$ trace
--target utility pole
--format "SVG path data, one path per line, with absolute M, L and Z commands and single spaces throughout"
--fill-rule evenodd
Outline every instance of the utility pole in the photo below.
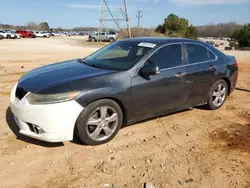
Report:
M 140 19 L 144 16 L 141 14 L 142 12 L 143 11 L 138 9 L 138 14 L 136 16 L 138 20 L 137 28 L 139 29 L 140 27 Z
M 99 19 L 99 24 L 98 33 L 99 35 L 102 31 L 103 33 L 104 21 L 113 21 L 117 27 L 122 32 L 123 32 L 120 26 L 119 25 L 119 21 L 126 21 L 127 25 L 128 35 L 131 39 L 131 33 L 129 24 L 129 20 L 127 4 L 127 0 L 122 0 L 124 4 L 124 12 L 122 8 L 118 9 L 118 13 L 119 13 L 124 17 L 119 19 L 117 14 L 117 18 L 115 18 L 115 17 L 111 11 L 110 6 L 109 8 L 108 4 L 106 0 L 101 0 L 100 8 Z M 105 12 L 109 12 L 110 16 L 109 18 L 105 18 L 104 13 Z
M 103 26 L 103 22 L 104 18 L 103 20 L 103 14 L 105 10 L 104 3 L 104 2 L 105 1 L 101 0 L 100 6 L 99 19 L 99 23 L 98 34 L 98 38 L 97 42 L 99 42 L 100 36 L 99 38 L 100 34 L 101 32 L 102 34 Z
M 125 17 L 127 25 L 128 35 L 130 39 L 131 37 L 131 32 L 129 24 L 129 19 L 127 5 L 127 0 L 124 0 L 125 15 Z

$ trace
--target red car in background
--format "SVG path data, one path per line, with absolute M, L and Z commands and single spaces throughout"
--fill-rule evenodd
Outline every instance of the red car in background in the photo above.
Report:
M 22 37 L 28 37 L 35 38 L 36 37 L 35 34 L 29 31 L 23 30 L 16 30 L 17 35 L 18 34 L 21 34 Z

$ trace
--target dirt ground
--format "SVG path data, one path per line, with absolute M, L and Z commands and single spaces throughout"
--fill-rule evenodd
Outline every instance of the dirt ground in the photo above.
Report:
M 102 187 L 115 187 L 142 188 L 144 184 L 150 182 L 157 188 L 179 187 L 216 188 L 246 188 L 250 187 L 250 52 L 239 52 L 235 51 L 225 52 L 236 56 L 239 64 L 240 70 L 237 88 L 222 108 L 216 111 L 208 111 L 201 108 L 192 109 L 156 118 L 123 128 L 113 140 L 107 144 L 93 147 L 80 145 L 79 141 L 52 144 L 39 141 L 20 135 L 9 108 L 9 95 L 12 88 L 21 75 L 34 68 L 51 63 L 85 56 L 96 50 L 99 46 L 86 43 L 84 37 L 72 38 L 65 38 L 5 40 L 0 41 L 0 187 L 20 188 L 63 187 L 95 188 Z

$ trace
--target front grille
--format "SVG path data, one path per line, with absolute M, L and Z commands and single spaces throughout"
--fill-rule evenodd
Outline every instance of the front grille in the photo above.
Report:
M 16 93 L 16 99 L 17 97 L 20 101 L 28 92 L 23 89 L 24 88 L 18 87 L 17 86 Z

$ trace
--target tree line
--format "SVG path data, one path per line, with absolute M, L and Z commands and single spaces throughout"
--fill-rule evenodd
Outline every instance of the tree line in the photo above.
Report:
M 236 31 L 242 28 L 244 26 L 240 24 L 238 24 L 235 22 L 229 22 L 229 23 L 211 24 L 202 26 L 198 26 L 196 27 L 198 36 L 201 37 L 225 37 L 230 38 L 233 34 Z
M 25 25 L 21 26 L 16 26 L 8 24 L 0 24 L 0 28 L 3 29 L 8 29 L 21 30 L 25 29 L 23 30 L 33 30 L 44 31 L 48 31 L 49 29 L 49 24 L 46 22 L 42 22 L 38 24 L 34 22 L 29 22 Z

